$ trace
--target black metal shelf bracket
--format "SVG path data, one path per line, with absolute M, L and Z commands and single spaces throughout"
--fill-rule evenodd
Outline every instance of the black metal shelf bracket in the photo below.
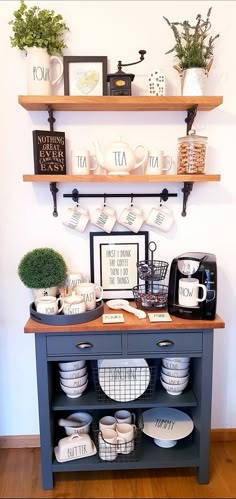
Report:
M 198 106 L 196 104 L 189 109 L 187 111 L 187 117 L 185 119 L 186 124 L 187 122 L 187 127 L 186 134 L 188 135 L 190 130 L 191 130 L 194 120 L 197 114 L 197 110 Z
M 181 214 L 184 218 L 187 214 L 186 209 L 188 199 L 191 192 L 193 188 L 193 182 L 184 182 L 184 186 L 182 190 L 183 194 L 183 209 Z
M 53 199 L 53 216 L 56 217 L 58 216 L 57 205 L 57 195 L 58 189 L 56 185 L 56 182 L 51 182 L 50 185 L 50 189 Z
M 48 121 L 50 125 L 50 131 L 54 131 L 54 124 L 56 120 L 53 115 L 53 110 L 51 106 L 48 106 L 48 115 L 49 113 Z
M 136 196 L 137 198 L 144 197 L 159 197 L 163 202 L 167 201 L 169 197 L 177 197 L 177 193 L 169 193 L 169 191 L 165 188 L 159 193 L 129 193 L 131 194 L 125 193 L 93 193 L 81 194 L 77 189 L 73 189 L 71 193 L 67 194 L 63 194 L 63 197 L 68 198 L 72 198 L 74 202 L 78 203 L 79 199 L 82 198 L 101 198 L 106 199 L 107 197 L 114 198 L 130 198 L 132 201 Z

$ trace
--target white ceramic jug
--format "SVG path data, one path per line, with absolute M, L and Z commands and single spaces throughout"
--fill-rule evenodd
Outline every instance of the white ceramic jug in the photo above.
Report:
M 52 95 L 52 87 L 61 77 L 63 73 L 63 64 L 62 60 L 58 57 L 49 55 L 46 48 L 31 47 L 27 49 L 27 91 L 28 95 Z M 59 65 L 59 73 L 56 79 L 52 80 L 51 77 L 51 64 L 53 61 L 57 61 Z

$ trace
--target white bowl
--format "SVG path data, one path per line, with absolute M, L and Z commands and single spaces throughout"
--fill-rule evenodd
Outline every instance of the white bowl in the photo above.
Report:
M 86 388 L 88 383 L 87 381 L 85 384 L 79 387 L 73 388 L 65 387 L 64 385 L 60 384 L 61 389 L 65 392 L 67 397 L 72 398 L 76 398 L 80 397 Z
M 182 369 L 187 369 L 189 367 L 189 363 L 175 362 L 168 360 L 167 360 L 163 358 L 162 361 L 163 365 L 169 369 L 175 369 L 173 370 L 179 369 L 184 370 Z
M 160 380 L 162 385 L 166 390 L 168 394 L 174 395 L 178 395 L 182 393 L 182 392 L 186 387 L 188 383 L 188 381 L 183 384 L 177 385 L 173 385 L 165 383 L 162 379 L 161 377 Z
M 183 384 L 187 381 L 189 380 L 189 376 L 181 377 L 180 378 L 172 377 L 165 375 L 162 371 L 161 376 L 161 378 L 168 384 L 175 385 L 179 385 Z
M 63 386 L 71 388 L 74 388 L 79 387 L 85 384 L 88 378 L 88 374 L 85 374 L 84 376 L 76 378 L 70 379 L 68 379 L 60 378 L 60 382 Z
M 176 370 L 172 369 L 169 369 L 163 366 L 162 367 L 162 371 L 165 375 L 178 378 L 182 378 L 188 375 L 189 371 L 189 369 L 181 369 Z
M 76 433 L 78 434 L 89 433 L 91 424 L 93 418 L 92 417 L 89 413 L 83 412 L 78 412 L 71 414 L 66 418 L 69 420 L 78 420 L 78 427 L 76 427 L 64 426 L 65 431 L 68 436 Z
M 86 361 L 84 360 L 78 360 L 80 361 L 66 362 L 59 362 L 58 365 L 60 370 L 62 371 L 66 371 L 66 372 L 80 369 L 85 366 Z
M 83 367 L 83 368 L 77 370 L 71 371 L 59 371 L 60 378 L 67 379 L 75 379 L 81 377 L 83 377 L 87 372 L 87 367 Z
M 189 363 L 190 361 L 190 357 L 175 357 L 177 358 L 173 357 L 173 358 L 166 357 L 165 360 L 166 360 L 174 362 Z

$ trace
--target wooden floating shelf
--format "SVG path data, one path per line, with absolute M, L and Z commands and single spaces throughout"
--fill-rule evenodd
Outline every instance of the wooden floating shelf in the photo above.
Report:
M 90 175 L 86 176 L 68 175 L 29 175 L 25 174 L 27 175 L 23 175 L 23 182 L 50 182 L 73 183 L 89 182 L 100 183 L 147 183 L 156 183 L 187 182 L 199 182 L 220 181 L 221 175 L 217 174 L 187 175 L 151 175 L 104 175 Z
M 43 96 L 19 95 L 18 100 L 19 104 L 29 111 L 37 111 L 48 110 L 49 106 L 53 111 L 181 111 L 188 110 L 193 106 L 197 106 L 200 111 L 209 111 L 217 107 L 223 103 L 223 96 L 89 96 Z

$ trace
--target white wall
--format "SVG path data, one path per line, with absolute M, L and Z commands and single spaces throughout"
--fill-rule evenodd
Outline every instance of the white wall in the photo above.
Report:
M 63 15 L 70 28 L 65 55 L 108 55 L 109 71 L 115 71 L 118 59 L 127 62 L 137 61 L 139 49 L 146 49 L 147 54 L 144 62 L 129 69 L 135 71 L 134 93 L 145 92 L 145 76 L 157 66 L 167 75 L 168 95 L 180 95 L 180 79 L 173 67 L 173 56 L 164 54 L 174 43 L 172 33 L 163 19 L 163 15 L 172 20 L 194 19 L 200 11 L 204 16 L 212 5 L 212 31 L 221 35 L 215 46 L 213 67 L 209 76 L 207 94 L 224 96 L 224 104 L 212 112 L 199 112 L 195 124 L 196 131 L 209 137 L 208 173 L 219 173 L 223 176 L 220 183 L 195 184 L 187 206 L 187 218 L 181 217 L 182 185 L 168 184 L 169 191 L 178 192 L 178 198 L 169 199 L 169 206 L 173 207 L 176 223 L 172 231 L 166 234 L 150 231 L 150 238 L 158 243 L 158 256 L 164 255 L 170 263 L 172 258 L 185 251 L 203 251 L 216 253 L 218 265 L 218 314 L 226 321 L 226 329 L 215 331 L 212 427 L 236 427 L 236 400 L 234 393 L 236 337 L 234 319 L 236 270 L 233 237 L 236 209 L 235 139 L 236 135 L 235 62 L 233 43 L 235 32 L 236 3 L 229 1 L 144 1 L 39 1 L 41 7 L 52 8 Z M 7 24 L 19 3 L 15 1 L 0 1 L 1 116 L 0 125 L 1 149 L 1 272 L 0 301 L 1 305 L 0 392 L 1 407 L 0 416 L 0 435 L 33 434 L 38 433 L 38 417 L 34 337 L 23 332 L 29 313 L 29 305 L 32 300 L 30 289 L 25 288 L 17 276 L 17 266 L 22 256 L 31 249 L 44 246 L 52 247 L 63 254 L 70 269 L 89 271 L 89 251 L 88 232 L 78 236 L 61 224 L 63 208 L 72 204 L 70 200 L 62 198 L 62 194 L 70 191 L 75 185 L 60 184 L 58 199 L 59 217 L 52 218 L 52 201 L 48 184 L 23 183 L 22 176 L 34 172 L 33 163 L 32 129 L 48 129 L 47 112 L 28 112 L 17 104 L 18 94 L 26 94 L 25 58 L 19 50 L 10 46 L 11 27 Z M 176 158 L 177 138 L 185 134 L 185 112 L 133 113 L 67 113 L 57 112 L 55 130 L 66 131 L 68 154 L 73 146 L 83 144 L 91 148 L 93 139 L 97 138 L 104 145 L 120 134 L 133 146 L 141 140 L 149 146 L 155 144 Z M 96 185 L 82 184 L 81 192 L 104 192 L 131 191 L 131 185 Z M 112 199 L 110 203 L 120 212 L 128 200 Z M 87 207 L 100 205 L 100 199 L 82 200 Z M 141 199 L 145 214 L 154 201 Z M 148 186 L 151 193 L 157 191 L 166 185 Z M 132 191 L 139 192 L 147 187 L 133 184 Z M 54 92 L 63 95 L 63 82 Z

